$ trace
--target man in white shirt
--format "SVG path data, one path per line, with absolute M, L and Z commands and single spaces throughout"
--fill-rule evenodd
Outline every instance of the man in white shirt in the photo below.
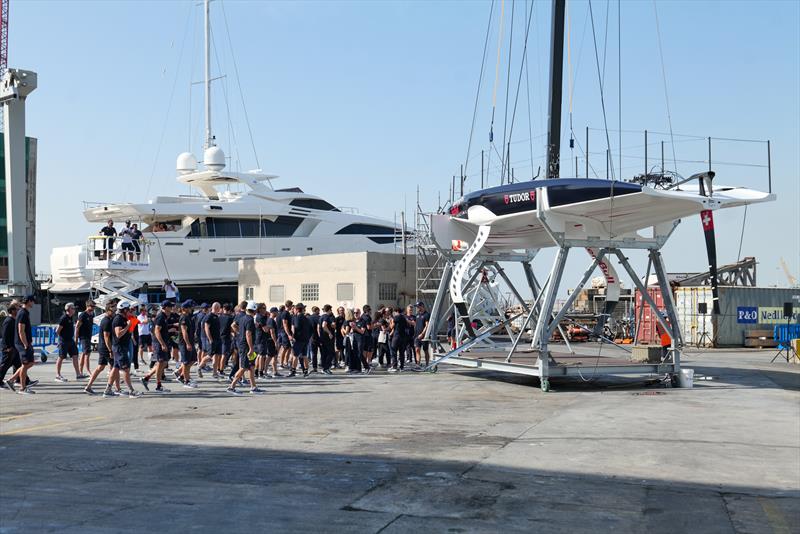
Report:
M 178 290 L 176 284 L 169 279 L 165 279 L 164 282 L 163 289 L 165 293 L 166 300 L 170 300 L 176 302 L 178 298 Z
M 145 306 L 141 306 L 139 315 L 137 316 L 138 322 L 137 326 L 139 335 L 139 352 L 138 356 L 141 362 L 147 365 L 147 361 L 144 356 L 144 353 L 152 354 L 152 340 L 149 317 Z

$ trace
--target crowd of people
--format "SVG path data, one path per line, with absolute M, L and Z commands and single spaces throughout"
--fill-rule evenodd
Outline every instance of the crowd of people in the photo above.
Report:
M 307 306 L 288 300 L 278 308 L 253 301 L 243 301 L 236 305 L 216 302 L 196 304 L 192 299 L 180 303 L 167 299 L 157 307 L 138 302 L 110 300 L 101 311 L 92 300 L 87 300 L 83 311 L 78 312 L 74 303 L 67 303 L 56 328 L 58 347 L 55 382 L 70 382 L 62 373 L 63 361 L 70 358 L 77 383 L 87 380 L 82 392 L 107 398 L 123 395 L 133 398 L 143 395 L 142 390 L 169 394 L 165 383 L 174 381 L 184 388 L 198 388 L 198 379 L 211 378 L 231 395 L 241 395 L 246 387 L 253 394 L 264 393 L 257 383 L 283 378 L 308 377 L 312 374 L 332 375 L 336 373 L 367 374 L 379 369 L 389 373 L 423 369 L 429 366 L 431 359 L 428 331 L 430 316 L 422 302 L 404 308 L 383 308 L 374 313 L 368 304 L 359 309 Z M 38 381 L 31 378 L 30 371 L 34 364 L 30 314 L 35 299 L 31 296 L 10 303 L 2 323 L 0 374 L 0 387 L 22 394 L 33 394 Z M 91 367 L 93 324 L 100 324 L 96 342 L 97 366 Z M 13 367 L 13 375 L 6 380 L 6 374 Z M 93 386 L 103 383 L 102 391 Z

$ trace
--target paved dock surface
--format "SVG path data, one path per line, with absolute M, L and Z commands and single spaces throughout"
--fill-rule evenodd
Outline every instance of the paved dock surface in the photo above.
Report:
M 171 395 L 148 394 L 139 399 L 90 397 L 80 393 L 83 385 L 53 383 L 54 364 L 37 365 L 32 374 L 41 380 L 36 395 L 24 396 L 0 390 L 0 532 L 337 532 L 643 532 L 800 533 L 800 365 L 769 363 L 773 351 L 688 353 L 685 364 L 697 371 L 694 389 L 670 389 L 633 379 L 583 383 L 553 383 L 553 392 L 541 392 L 535 379 L 444 366 L 437 374 L 405 373 L 284 379 L 266 383 L 264 396 L 226 396 L 223 385 L 206 378 L 197 390 L 183 389 L 173 382 Z M 589 354 L 597 349 L 584 344 L 579 349 Z

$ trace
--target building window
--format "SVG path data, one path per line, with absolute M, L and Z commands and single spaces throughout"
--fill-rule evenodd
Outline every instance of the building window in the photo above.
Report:
M 337 301 L 354 301 L 354 285 L 351 283 L 338 283 L 337 286 Z
M 302 301 L 307 302 L 315 302 L 319 301 L 319 283 L 306 283 L 301 285 L 300 297 Z
M 285 287 L 282 285 L 270 285 L 269 288 L 269 301 L 275 303 L 275 302 L 280 303 L 285 300 Z
M 247 300 L 254 300 L 254 287 L 246 287 L 245 290 L 244 295 L 244 299 Z
M 379 293 L 378 297 L 380 301 L 397 301 L 397 283 L 379 283 Z

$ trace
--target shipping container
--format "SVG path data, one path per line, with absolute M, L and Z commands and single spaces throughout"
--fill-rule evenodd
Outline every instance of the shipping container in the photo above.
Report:
M 685 345 L 709 347 L 713 346 L 714 332 L 712 317 L 713 305 L 713 299 L 711 289 L 708 285 L 699 287 L 678 287 L 675 292 L 675 298 L 676 312 L 680 329 Z M 706 304 L 706 314 L 699 313 L 699 306 L 702 302 Z
M 637 289 L 635 297 L 635 320 L 639 320 L 637 332 L 637 343 L 644 344 L 660 344 L 660 340 L 657 331 L 657 321 L 656 314 L 649 305 L 642 297 L 641 292 Z M 657 287 L 648 287 L 648 293 L 655 302 L 659 310 L 665 310 L 661 289 Z

